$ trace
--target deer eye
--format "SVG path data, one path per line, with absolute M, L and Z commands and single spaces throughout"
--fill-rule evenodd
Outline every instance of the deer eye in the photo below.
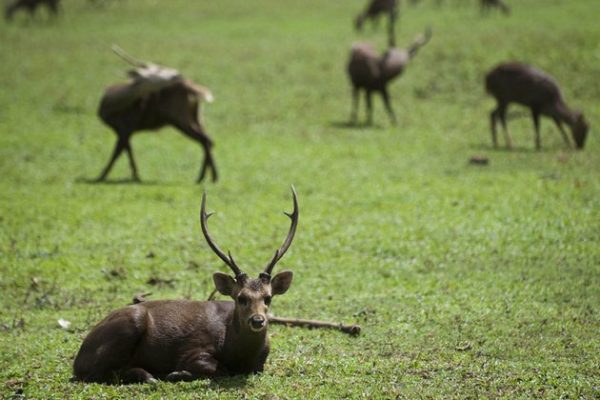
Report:
M 239 304 L 243 306 L 247 305 L 249 300 L 246 296 L 239 296 L 238 299 L 237 298 Z
M 264 298 L 264 302 L 268 307 L 271 303 L 272 296 L 271 298 L 271 296 L 267 296 Z

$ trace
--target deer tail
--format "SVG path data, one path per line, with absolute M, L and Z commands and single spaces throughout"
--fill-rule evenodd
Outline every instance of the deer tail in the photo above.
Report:
M 196 95 L 200 101 L 205 101 L 211 104 L 214 100 L 214 97 L 211 91 L 206 87 L 196 84 L 190 80 L 186 80 L 185 83 L 186 88 L 192 93 Z

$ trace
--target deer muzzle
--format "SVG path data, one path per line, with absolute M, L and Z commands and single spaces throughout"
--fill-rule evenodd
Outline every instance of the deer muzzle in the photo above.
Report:
M 266 317 L 262 315 L 255 315 L 251 317 L 250 317 L 248 321 L 250 327 L 252 331 L 258 332 L 261 331 L 266 328 L 267 322 Z

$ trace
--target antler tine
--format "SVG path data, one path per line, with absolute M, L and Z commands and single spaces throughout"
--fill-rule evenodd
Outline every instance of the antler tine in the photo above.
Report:
M 294 237 L 298 222 L 299 212 L 298 206 L 297 195 L 294 187 L 292 184 L 291 188 L 293 197 L 293 203 L 294 209 L 292 213 L 283 212 L 291 219 L 291 225 L 287 236 L 280 248 L 275 252 L 275 254 L 264 270 L 263 274 L 270 276 L 272 270 L 275 265 L 283 256 L 286 252 L 290 246 Z
M 145 68 L 148 64 L 145 62 L 136 59 L 131 56 L 124 51 L 120 46 L 113 44 L 111 48 L 118 56 L 128 63 L 137 68 Z
M 244 275 L 245 275 L 237 265 L 232 257 L 230 251 L 227 256 L 217 245 L 213 240 L 210 235 L 207 225 L 207 221 L 210 216 L 214 214 L 213 212 L 207 214 L 205 209 L 206 201 L 206 193 L 203 193 L 202 201 L 201 206 L 201 213 L 200 217 L 201 223 L 201 227 L 206 240 L 209 246 L 218 257 L 222 260 L 231 268 L 235 275 L 236 279 Z

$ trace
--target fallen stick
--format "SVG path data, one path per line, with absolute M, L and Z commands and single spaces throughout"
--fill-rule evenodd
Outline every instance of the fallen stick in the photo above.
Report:
M 312 328 L 324 328 L 337 329 L 352 336 L 357 336 L 361 333 L 361 329 L 359 325 L 346 325 L 342 323 L 335 323 L 323 321 L 291 318 L 276 317 L 269 314 L 268 318 L 270 323 L 281 324 L 288 326 L 298 326 Z

